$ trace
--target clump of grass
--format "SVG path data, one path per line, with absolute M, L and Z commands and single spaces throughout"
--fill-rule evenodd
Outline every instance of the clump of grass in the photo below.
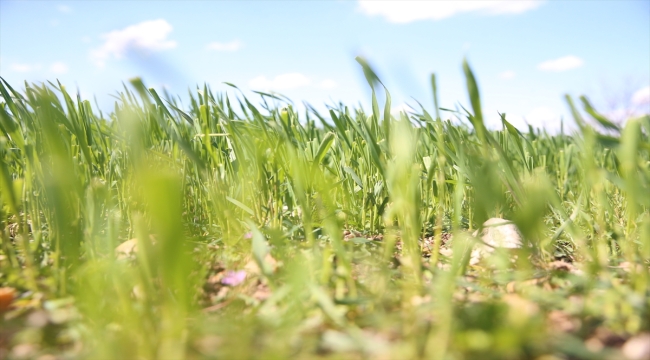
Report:
M 0 200 L 0 287 L 11 288 L 11 307 L 1 307 L 0 355 L 16 358 L 51 354 L 64 358 L 365 358 L 510 359 L 533 358 L 618 358 L 627 354 L 623 343 L 650 330 L 649 298 L 650 226 L 650 116 L 629 120 L 622 129 L 597 112 L 585 97 L 579 100 L 595 124 L 591 126 L 569 96 L 566 100 L 580 129 L 576 134 L 550 135 L 542 130 L 519 131 L 502 115 L 503 130 L 488 130 L 483 123 L 478 84 L 467 62 L 463 64 L 471 107 L 462 114 L 472 126 L 456 125 L 439 115 L 435 76 L 431 76 L 435 109 L 390 115 L 390 95 L 365 60 L 358 58 L 372 91 L 372 110 L 342 106 L 329 108 L 329 121 L 312 109 L 301 116 L 278 95 L 262 93 L 258 107 L 243 95 L 234 98 L 214 93 L 206 86 L 192 94 L 187 110 L 134 78 L 107 117 L 57 83 L 29 85 L 20 93 L 3 80 L 0 84 Z M 469 254 L 476 240 L 470 234 L 492 216 L 511 219 L 521 231 L 525 245 L 516 256 L 500 251 L 476 265 L 469 265 Z M 133 238 L 138 250 L 128 256 L 116 256 L 115 247 Z M 386 102 L 381 109 L 374 91 L 385 91 Z

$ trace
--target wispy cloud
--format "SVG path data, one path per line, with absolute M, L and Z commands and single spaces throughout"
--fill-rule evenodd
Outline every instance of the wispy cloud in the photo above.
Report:
M 168 39 L 168 35 L 172 32 L 173 28 L 166 20 L 162 19 L 146 21 L 119 30 L 115 30 L 102 35 L 104 42 L 101 47 L 94 49 L 91 53 L 92 58 L 98 66 L 103 67 L 107 59 L 111 57 L 118 59 L 122 58 L 131 51 L 144 52 L 152 52 L 165 50 L 175 48 L 178 42 Z
M 547 107 L 538 107 L 531 110 L 525 117 L 529 124 L 534 126 L 543 127 L 547 122 L 552 121 L 559 120 L 559 116 L 551 109 Z
M 515 72 L 511 70 L 506 70 L 508 71 L 504 71 L 499 74 L 499 77 L 503 79 L 511 79 L 515 77 L 516 75 L 516 73 Z
M 542 107 L 537 107 L 528 112 L 524 118 L 526 122 L 536 128 L 542 128 L 551 134 L 555 134 L 559 133 L 562 126 L 562 116 L 555 110 L 549 107 L 541 106 Z M 564 131 L 569 131 L 576 126 L 571 122 L 565 122 L 564 127 Z
M 642 88 L 635 92 L 632 96 L 632 102 L 634 105 L 641 106 L 645 105 L 648 106 L 650 105 L 650 86 L 649 86 Z
M 234 52 L 240 50 L 243 46 L 244 44 L 239 40 L 232 40 L 234 41 L 226 42 L 212 42 L 210 43 L 205 47 L 209 50 L 219 51 L 226 52 Z
M 395 116 L 399 116 L 399 114 L 403 112 L 407 114 L 413 112 L 414 110 L 411 106 L 406 103 L 402 103 L 399 105 L 395 106 L 391 108 L 391 114 Z
M 24 73 L 34 72 L 41 71 L 43 68 L 42 64 L 36 63 L 37 64 L 21 63 L 11 63 L 10 68 L 13 72 Z M 57 74 L 62 74 L 67 72 L 68 68 L 66 64 L 62 62 L 56 62 L 51 64 L 49 68 L 50 71 Z
M 337 82 L 331 79 L 325 79 L 319 83 L 319 87 L 323 89 L 333 89 L 337 87 L 338 86 Z
M 50 71 L 56 74 L 64 74 L 68 72 L 68 67 L 65 63 L 61 62 L 54 62 L 50 67 Z
M 539 129 L 544 129 L 551 134 L 555 134 L 559 133 L 562 126 L 562 117 L 559 110 L 548 106 L 537 106 L 530 109 L 523 114 L 518 112 L 512 113 L 508 112 L 506 116 L 507 121 L 520 130 L 526 132 L 528 131 L 528 124 L 534 128 Z M 498 129 L 502 127 L 502 122 L 500 117 L 494 112 L 488 111 L 486 117 L 486 125 L 492 129 Z M 564 131 L 570 131 L 576 126 L 571 122 L 565 122 L 564 127 Z
M 57 8 L 58 11 L 62 13 L 70 13 L 72 12 L 72 8 L 66 5 L 58 5 Z
M 250 88 L 258 90 L 283 90 L 299 88 L 309 85 L 312 82 L 309 78 L 302 74 L 298 73 L 289 73 L 276 76 L 272 79 L 262 76 L 257 77 L 249 81 Z
M 550 60 L 548 60 L 543 62 L 538 65 L 538 69 L 543 71 L 560 72 L 569 70 L 581 67 L 585 63 L 582 59 L 576 56 L 570 55 L 559 58 Z
M 531 10 L 540 6 L 544 2 L 537 0 L 501 1 L 398 1 L 385 1 L 359 0 L 359 8 L 361 12 L 371 16 L 381 16 L 386 18 L 389 22 L 396 23 L 407 23 L 424 20 L 439 20 L 447 18 L 463 13 L 476 12 L 488 15 L 511 14 L 516 14 Z
M 17 72 L 25 73 L 30 71 L 37 70 L 38 66 L 30 65 L 31 64 L 17 63 L 13 63 L 10 67 L 12 71 Z

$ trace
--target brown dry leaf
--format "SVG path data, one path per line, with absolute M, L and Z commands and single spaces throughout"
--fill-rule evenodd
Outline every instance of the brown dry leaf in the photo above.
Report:
M 555 271 L 565 271 L 575 275 L 583 275 L 583 271 L 577 267 L 572 263 L 566 262 L 561 260 L 557 260 L 552 262 L 548 264 L 549 269 Z
M 594 353 L 598 353 L 599 352 L 605 347 L 603 343 L 598 339 L 594 337 L 585 340 L 584 344 L 586 348 L 590 351 Z
M 146 293 L 142 286 L 140 285 L 135 285 L 132 290 L 132 294 L 135 299 L 140 300 L 145 300 L 146 298 Z
M 561 360 L 565 359 L 564 357 L 560 357 L 553 355 L 546 354 L 548 355 L 543 355 L 539 357 L 538 357 L 534 360 Z
M 124 259 L 136 254 L 137 252 L 137 238 L 133 238 L 122 243 L 116 247 L 115 252 L 118 260 L 119 259 Z
M 439 250 L 439 253 L 445 257 L 450 258 L 454 257 L 453 256 L 453 250 L 450 248 L 441 247 Z
M 13 347 L 11 353 L 14 359 L 24 359 L 33 358 L 34 355 L 37 350 L 37 345 L 24 343 L 25 344 L 19 344 Z
M 628 273 L 634 272 L 639 273 L 641 273 L 645 271 L 644 266 L 641 264 L 634 264 L 626 261 L 619 264 L 618 268 L 622 269 L 623 270 Z
M 248 272 L 247 273 L 251 274 L 260 275 L 261 273 L 261 271 L 258 265 L 253 258 L 252 260 L 248 261 L 244 267 L 244 270 Z
M 425 295 L 424 297 L 416 295 L 411 298 L 411 305 L 415 306 L 416 307 L 421 305 L 426 304 L 431 302 L 431 298 L 429 295 Z
M 559 310 L 553 310 L 547 315 L 547 319 L 549 326 L 553 331 L 560 332 L 573 332 L 579 329 L 581 325 L 581 322 L 567 313 L 563 311 Z
M 55 360 L 60 359 L 54 355 L 50 354 L 43 354 L 45 355 L 41 355 L 35 360 Z
M 622 345 L 626 340 L 621 336 L 612 332 L 612 331 L 607 328 L 600 326 L 602 327 L 597 327 L 590 338 L 590 339 L 596 339 L 605 346 L 610 347 L 618 347 Z
M 539 309 L 538 305 L 533 302 L 518 295 L 514 294 L 508 294 L 503 297 L 503 301 L 508 304 L 511 310 L 515 312 L 519 315 L 524 314 L 527 316 L 532 316 L 538 313 Z
M 16 293 L 15 289 L 10 287 L 3 287 L 1 288 L 0 289 L 0 313 L 1 313 L 7 310 L 12 303 L 15 297 L 15 293 Z
M 262 272 L 255 260 L 251 259 L 252 260 L 248 261 L 244 267 L 244 270 L 249 274 L 253 274 L 260 275 Z M 268 253 L 263 260 L 270 266 L 272 273 L 282 264 L 276 260 Z
M 118 260 L 129 258 L 136 255 L 138 252 L 138 238 L 132 238 L 122 243 L 115 248 L 115 252 Z M 150 240 L 155 244 L 155 237 L 152 235 L 150 235 Z
M 220 284 L 224 274 L 225 273 L 221 272 L 214 275 L 212 275 L 208 278 L 207 283 L 211 285 Z
M 344 240 L 346 241 L 356 237 L 362 237 L 362 235 L 360 232 L 353 230 L 344 230 L 343 235 Z
M 271 296 L 271 292 L 269 288 L 266 284 L 260 283 L 259 283 L 255 291 L 252 296 L 254 298 L 260 301 L 264 301 L 265 300 Z
M 513 281 L 509 282 L 506 286 L 506 293 L 514 293 L 530 287 L 535 287 L 541 285 L 545 287 L 548 285 L 546 278 L 535 278 L 522 281 Z
M 273 272 L 281 265 L 278 261 L 269 254 L 268 253 L 265 257 L 264 261 L 270 265 Z
M 575 270 L 575 268 L 573 264 L 564 261 L 558 260 L 559 261 L 554 261 L 548 264 L 550 269 L 553 270 L 560 271 L 564 271 L 571 272 Z
M 215 353 L 223 343 L 223 339 L 221 337 L 214 335 L 207 335 L 197 339 L 194 343 L 195 347 L 204 355 L 210 355 Z

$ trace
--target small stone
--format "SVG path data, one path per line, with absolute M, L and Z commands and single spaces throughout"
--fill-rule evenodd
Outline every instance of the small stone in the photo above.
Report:
M 35 360 L 55 360 L 59 359 L 54 355 L 50 354 L 43 354 L 45 355 L 41 355 Z
M 27 359 L 33 357 L 33 356 L 37 349 L 35 345 L 31 344 L 20 344 L 13 347 L 12 352 L 11 351 L 13 357 L 17 359 Z
M 524 315 L 530 317 L 534 316 L 539 312 L 539 308 L 537 304 L 516 294 L 507 294 L 503 297 L 503 301 L 508 305 L 510 310 L 514 312 L 518 315 Z
M 522 240 L 520 231 L 511 221 L 499 218 L 492 218 L 484 222 L 481 238 L 485 243 L 493 247 L 512 248 L 522 248 Z M 477 236 L 478 230 L 472 235 Z
M 621 350 L 626 358 L 630 360 L 646 360 L 650 359 L 650 333 L 643 333 L 633 337 L 626 341 Z
M 491 218 L 484 222 L 480 238 L 484 244 L 480 244 L 472 251 L 471 255 L 470 264 L 475 265 L 486 255 L 493 252 L 497 248 L 516 249 L 522 247 L 522 237 L 518 228 L 511 221 L 500 218 Z M 475 237 L 478 237 L 478 230 L 471 234 Z
M 644 271 L 644 266 L 641 264 L 634 264 L 626 261 L 619 264 L 619 268 L 623 270 L 628 273 L 634 272 L 639 273 L 645 272 Z
M 119 260 L 130 258 L 138 254 L 138 238 L 132 238 L 122 243 L 115 248 L 116 257 Z M 150 239 L 152 243 L 155 243 L 155 237 L 152 235 L 150 235 Z
M 567 313 L 563 311 L 559 310 L 554 310 L 547 314 L 547 319 L 549 327 L 554 331 L 564 333 L 577 331 L 581 326 L 581 322 Z
M 207 335 L 202 337 L 195 341 L 195 345 L 198 350 L 205 355 L 210 355 L 215 353 L 219 348 L 223 342 L 222 338 L 214 335 Z
M 38 310 L 33 312 L 27 317 L 27 324 L 32 327 L 39 328 L 41 328 L 47 325 L 49 321 L 49 318 L 47 312 L 42 310 Z
M 136 254 L 138 249 L 137 244 L 137 238 L 133 238 L 124 242 L 117 246 L 115 250 L 117 258 L 120 259 L 128 258 L 129 257 Z

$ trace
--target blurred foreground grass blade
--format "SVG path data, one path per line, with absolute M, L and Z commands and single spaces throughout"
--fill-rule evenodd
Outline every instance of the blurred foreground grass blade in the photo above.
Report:
M 636 219 L 641 210 L 640 205 L 650 206 L 649 196 L 647 192 L 647 188 L 643 189 L 639 174 L 639 153 L 642 136 L 639 120 L 630 120 L 626 124 L 621 137 L 621 144 L 619 149 L 620 169 L 625 186 L 625 193 L 627 197 L 627 215 L 628 215 L 626 231 L 629 237 L 633 229 Z
M 596 111 L 592 105 L 589 101 L 585 96 L 581 96 L 580 99 L 586 111 L 601 125 L 605 128 L 609 130 L 620 131 L 620 127 L 609 120 L 604 116 Z
M 500 114 L 501 120 L 511 138 L 515 140 L 519 154 L 520 155 L 522 164 L 526 164 L 526 156 L 523 148 L 522 141 L 523 136 L 521 134 L 513 125 L 506 120 L 506 114 Z
M 330 132 L 324 136 L 324 137 L 320 144 L 315 156 L 314 157 L 314 163 L 317 164 L 321 163 L 328 151 L 331 147 L 335 139 L 335 137 L 334 133 Z
M 565 100 L 567 103 L 569 107 L 572 114 L 574 120 L 580 129 L 580 130 L 584 132 L 588 127 L 588 126 L 580 113 L 575 105 L 571 96 L 567 94 L 565 96 Z
M 430 79 L 432 90 L 433 101 L 435 113 L 436 115 L 436 120 L 437 120 L 441 119 L 440 114 L 438 99 L 438 92 L 437 88 L 436 75 L 432 72 Z
M 6 160 L 7 146 L 7 139 L 3 138 L 0 138 L 0 188 L 2 197 L 9 207 L 10 211 L 15 215 L 19 216 L 18 197 L 14 190 L 14 186 L 12 176 L 8 167 L 8 161 Z
M 52 238 L 56 247 L 55 265 L 60 272 L 59 285 L 59 291 L 64 295 L 67 291 L 68 271 L 73 271 L 79 261 L 82 237 L 81 216 L 79 209 L 83 184 L 81 184 L 78 168 L 72 161 L 73 157 L 71 153 L 70 136 L 63 126 L 65 116 L 56 105 L 58 101 L 51 92 L 45 89 L 37 90 L 38 98 L 34 104 L 36 117 L 43 131 L 44 144 L 40 145 L 38 150 L 44 175 L 44 190 L 47 201 L 47 212 L 49 223 L 52 228 Z
M 11 94 L 13 94 L 16 98 L 21 99 L 22 97 L 8 84 L 4 78 L 0 77 L 0 95 L 2 95 L 3 100 L 7 105 L 9 109 L 14 116 L 19 116 L 21 113 L 13 99 Z
M 22 130 L 19 124 L 15 122 L 14 117 L 9 114 L 6 110 L 4 104 L 0 107 L 0 129 L 9 140 L 16 144 L 17 148 L 24 152 L 25 150 L 24 135 L 22 134 Z M 0 87 L 4 86 L 1 82 Z
M 352 146 L 351 142 L 348 137 L 346 125 L 345 127 L 344 122 L 334 111 L 335 110 L 329 110 L 330 116 L 332 120 L 335 124 L 336 128 L 338 131 L 338 135 L 344 140 L 348 147 L 349 148 L 353 147 Z
M 473 116 L 469 116 L 479 139 L 484 146 L 486 145 L 486 136 L 487 130 L 485 127 L 483 120 L 481 104 L 478 86 L 472 71 L 466 59 L 463 62 L 463 69 L 466 79 L 466 84 L 473 111 Z

